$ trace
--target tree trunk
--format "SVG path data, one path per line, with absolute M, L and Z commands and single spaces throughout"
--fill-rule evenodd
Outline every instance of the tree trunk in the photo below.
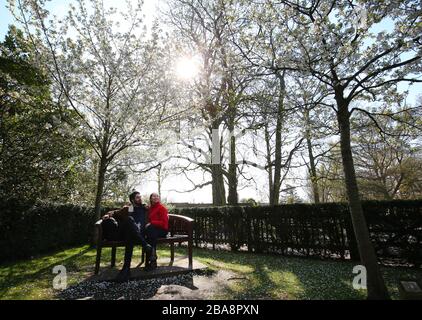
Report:
M 367 275 L 367 299 L 389 299 L 389 295 L 379 268 L 375 251 L 371 242 L 359 195 L 351 148 L 350 133 L 350 113 L 348 109 L 348 103 L 336 95 L 338 109 L 337 118 L 340 131 L 341 143 L 341 150 L 344 174 L 345 174 L 345 182 L 352 222 L 359 252 L 361 263 L 366 267 Z
M 237 205 L 238 201 L 237 184 L 238 184 L 237 177 L 236 151 L 236 139 L 234 131 L 234 126 L 235 116 L 231 109 L 228 121 L 228 127 L 230 134 L 230 159 L 227 178 L 228 178 L 228 205 Z
M 217 206 L 226 204 L 226 200 L 224 180 L 223 171 L 221 160 L 221 141 L 220 137 L 218 133 L 220 122 L 219 120 L 215 120 L 212 125 L 211 132 L 215 131 L 217 133 L 215 137 L 212 133 L 212 148 L 220 148 L 219 152 L 214 151 L 212 152 L 217 152 L 212 156 L 217 158 L 212 160 L 213 161 L 211 165 L 212 185 L 212 189 L 213 205 L 217 205 Z
M 275 151 L 274 168 L 273 191 L 272 190 L 273 196 L 271 205 L 277 205 L 279 204 L 281 184 L 281 178 L 282 144 L 281 137 L 282 127 L 284 108 L 285 84 L 284 77 L 285 73 L 277 74 L 280 84 L 278 105 L 277 112 L 277 117 L 275 137 Z
M 308 154 L 310 162 L 309 172 L 312 188 L 313 195 L 314 199 L 314 203 L 320 203 L 319 188 L 318 189 L 317 173 L 316 169 L 315 160 L 313 153 L 312 147 L 311 132 L 310 126 L 309 111 L 307 108 L 305 111 L 305 123 L 306 129 L 305 133 L 306 137 L 306 141 L 308 150 Z
M 228 173 L 228 188 L 229 186 L 228 203 L 230 205 L 238 205 L 238 201 L 237 184 L 238 184 L 237 177 L 237 168 L 235 150 L 235 136 L 231 137 L 231 144 L 230 161 Z
M 237 177 L 236 150 L 236 139 L 234 135 L 235 119 L 237 110 L 236 109 L 236 103 L 234 97 L 233 75 L 228 60 L 229 59 L 226 52 L 226 46 L 221 36 L 221 29 L 220 31 L 216 25 L 215 34 L 219 48 L 221 53 L 223 70 L 224 74 L 223 83 L 225 102 L 227 106 L 227 126 L 230 133 L 230 149 L 228 170 L 226 173 L 228 185 L 228 197 L 227 202 L 231 205 L 238 205 L 238 200 L 237 186 L 238 182 Z M 225 12 L 225 3 L 221 1 L 221 12 Z M 224 191 L 224 180 L 221 180 L 222 186 L 219 189 Z
M 95 214 L 98 219 L 102 218 L 101 217 L 101 205 L 104 188 L 105 176 L 107 169 L 107 161 L 105 156 L 101 156 L 100 163 L 98 168 L 97 187 L 95 203 Z
M 157 178 L 158 190 L 158 194 L 161 195 L 161 164 L 160 164 L 157 169 Z
M 216 206 L 224 205 L 226 204 L 225 193 L 224 179 L 221 164 L 213 164 L 211 165 L 212 175 L 212 189 L 213 205 L 218 205 Z
M 271 141 L 268 127 L 268 123 L 269 122 L 265 121 L 265 127 L 264 127 L 266 147 L 266 160 L 268 177 L 269 189 L 269 204 L 273 206 L 274 200 L 274 195 L 273 190 L 274 192 L 273 185 L 273 171 L 272 167 L 273 167 L 272 163 L 271 154 Z

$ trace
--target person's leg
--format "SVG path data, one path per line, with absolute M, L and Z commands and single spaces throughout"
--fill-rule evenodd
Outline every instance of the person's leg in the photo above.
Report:
M 151 246 L 146 239 L 145 228 L 146 227 L 142 227 L 140 231 L 141 231 L 140 234 L 143 238 L 147 244 L 151 249 L 151 250 L 147 250 L 143 249 L 146 247 L 143 247 L 141 255 L 141 265 L 144 261 L 146 264 L 147 259 L 146 259 L 149 255 L 152 250 L 152 247 Z M 146 254 L 146 258 L 145 256 Z
M 144 249 L 149 246 L 148 245 L 147 241 L 146 241 L 143 233 L 135 222 L 133 218 L 134 217 L 130 217 L 125 221 L 124 226 L 124 230 L 126 241 L 127 241 L 134 244 L 139 243 L 141 244 Z
M 149 225 L 146 229 L 145 232 L 146 236 L 146 240 L 151 246 L 155 247 L 157 243 L 157 239 L 163 237 L 164 237 L 167 235 L 167 231 L 164 230 L 153 225 Z
M 130 269 L 131 262 L 133 254 L 133 251 L 134 245 L 130 243 L 126 243 L 125 249 L 124 260 L 123 269 L 128 268 L 126 269 Z
M 141 236 L 141 233 L 133 218 L 134 217 L 129 217 L 121 226 L 120 234 L 121 238 L 125 241 L 125 249 L 124 264 L 122 269 L 117 278 L 121 281 L 125 281 L 129 279 L 130 275 L 130 267 L 133 254 L 133 249 L 135 244 L 140 243 L 145 249 L 148 253 L 152 249 L 143 236 Z
M 148 225 L 148 226 L 145 230 L 146 237 L 146 241 L 153 247 L 157 246 L 156 245 L 157 240 L 158 236 L 157 229 L 156 227 L 152 225 Z
M 122 237 L 125 242 L 125 252 L 123 269 L 130 269 L 131 259 L 132 259 L 133 249 L 136 239 L 137 227 L 132 217 L 130 217 L 123 223 L 122 228 Z
M 156 268 L 157 264 L 156 263 L 157 258 L 156 251 L 157 239 L 161 237 L 165 237 L 167 235 L 167 231 L 163 230 L 152 225 L 150 225 L 146 228 L 146 232 L 147 242 L 153 247 L 151 255 L 147 258 L 147 262 L 146 266 L 150 268 Z
M 131 225 L 131 221 L 124 221 L 119 224 L 119 240 L 124 241 L 125 243 L 125 247 L 124 262 L 123 266 L 116 279 L 119 283 L 120 282 L 128 281 L 130 277 L 130 267 L 133 251 L 133 242 L 130 240 L 133 238 L 131 235 L 133 227 Z
M 152 246 L 152 252 L 146 256 L 146 270 L 151 270 L 155 268 L 156 266 L 156 248 L 157 236 L 158 236 L 156 227 L 152 226 L 154 225 L 150 225 L 145 229 L 147 242 Z
M 159 228 L 155 228 L 155 244 L 154 244 L 151 256 L 151 264 L 152 268 L 156 268 L 157 266 L 157 256 L 156 251 L 157 243 L 157 239 L 160 238 L 166 237 L 167 233 L 168 232 L 164 230 Z
M 161 229 L 159 229 L 158 234 L 158 238 L 165 238 L 167 236 L 168 232 L 168 231 Z

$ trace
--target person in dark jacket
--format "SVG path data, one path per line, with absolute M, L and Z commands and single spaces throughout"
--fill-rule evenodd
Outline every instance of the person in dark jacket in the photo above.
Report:
M 118 239 L 107 239 L 110 240 L 125 240 L 125 248 L 124 265 L 117 277 L 117 281 L 127 281 L 130 277 L 130 268 L 133 252 L 134 244 L 141 244 L 148 255 L 152 252 L 152 247 L 145 239 L 145 226 L 147 215 L 147 208 L 142 202 L 141 196 L 139 192 L 135 191 L 128 196 L 131 203 L 130 207 L 125 205 L 122 209 L 108 212 L 103 218 L 105 237 L 116 238 Z M 116 227 L 111 227 L 111 221 Z
M 168 220 L 169 222 L 168 212 L 167 208 L 160 203 L 160 196 L 156 193 L 152 193 L 150 196 L 150 204 L 148 216 L 149 218 L 149 222 L 146 226 L 145 232 L 147 242 L 153 247 L 152 252 L 150 256 L 147 252 L 146 266 L 146 270 L 150 270 L 156 268 L 157 266 L 156 246 L 158 238 L 166 237 L 168 232 Z

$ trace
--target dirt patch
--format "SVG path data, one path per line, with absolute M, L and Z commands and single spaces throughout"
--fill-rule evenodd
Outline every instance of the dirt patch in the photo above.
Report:
M 211 299 L 222 294 L 230 283 L 230 281 L 237 281 L 246 280 L 246 278 L 225 270 L 221 270 L 211 275 L 195 275 L 191 286 L 169 285 L 163 285 L 159 288 L 154 296 L 149 299 L 154 300 L 183 300 L 187 299 L 192 300 L 204 300 Z

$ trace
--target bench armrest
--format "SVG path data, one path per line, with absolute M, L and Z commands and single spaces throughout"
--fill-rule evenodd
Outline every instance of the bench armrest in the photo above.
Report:
M 174 218 L 182 220 L 189 223 L 195 222 L 193 221 L 195 220 L 191 218 L 186 216 L 179 215 L 173 214 L 169 214 L 169 218 L 172 217 L 176 217 Z
M 173 214 L 169 214 L 169 231 L 172 237 L 175 233 L 179 233 L 182 232 L 188 234 L 191 239 L 193 235 L 193 227 L 194 219 L 191 218 L 186 216 L 179 215 Z

